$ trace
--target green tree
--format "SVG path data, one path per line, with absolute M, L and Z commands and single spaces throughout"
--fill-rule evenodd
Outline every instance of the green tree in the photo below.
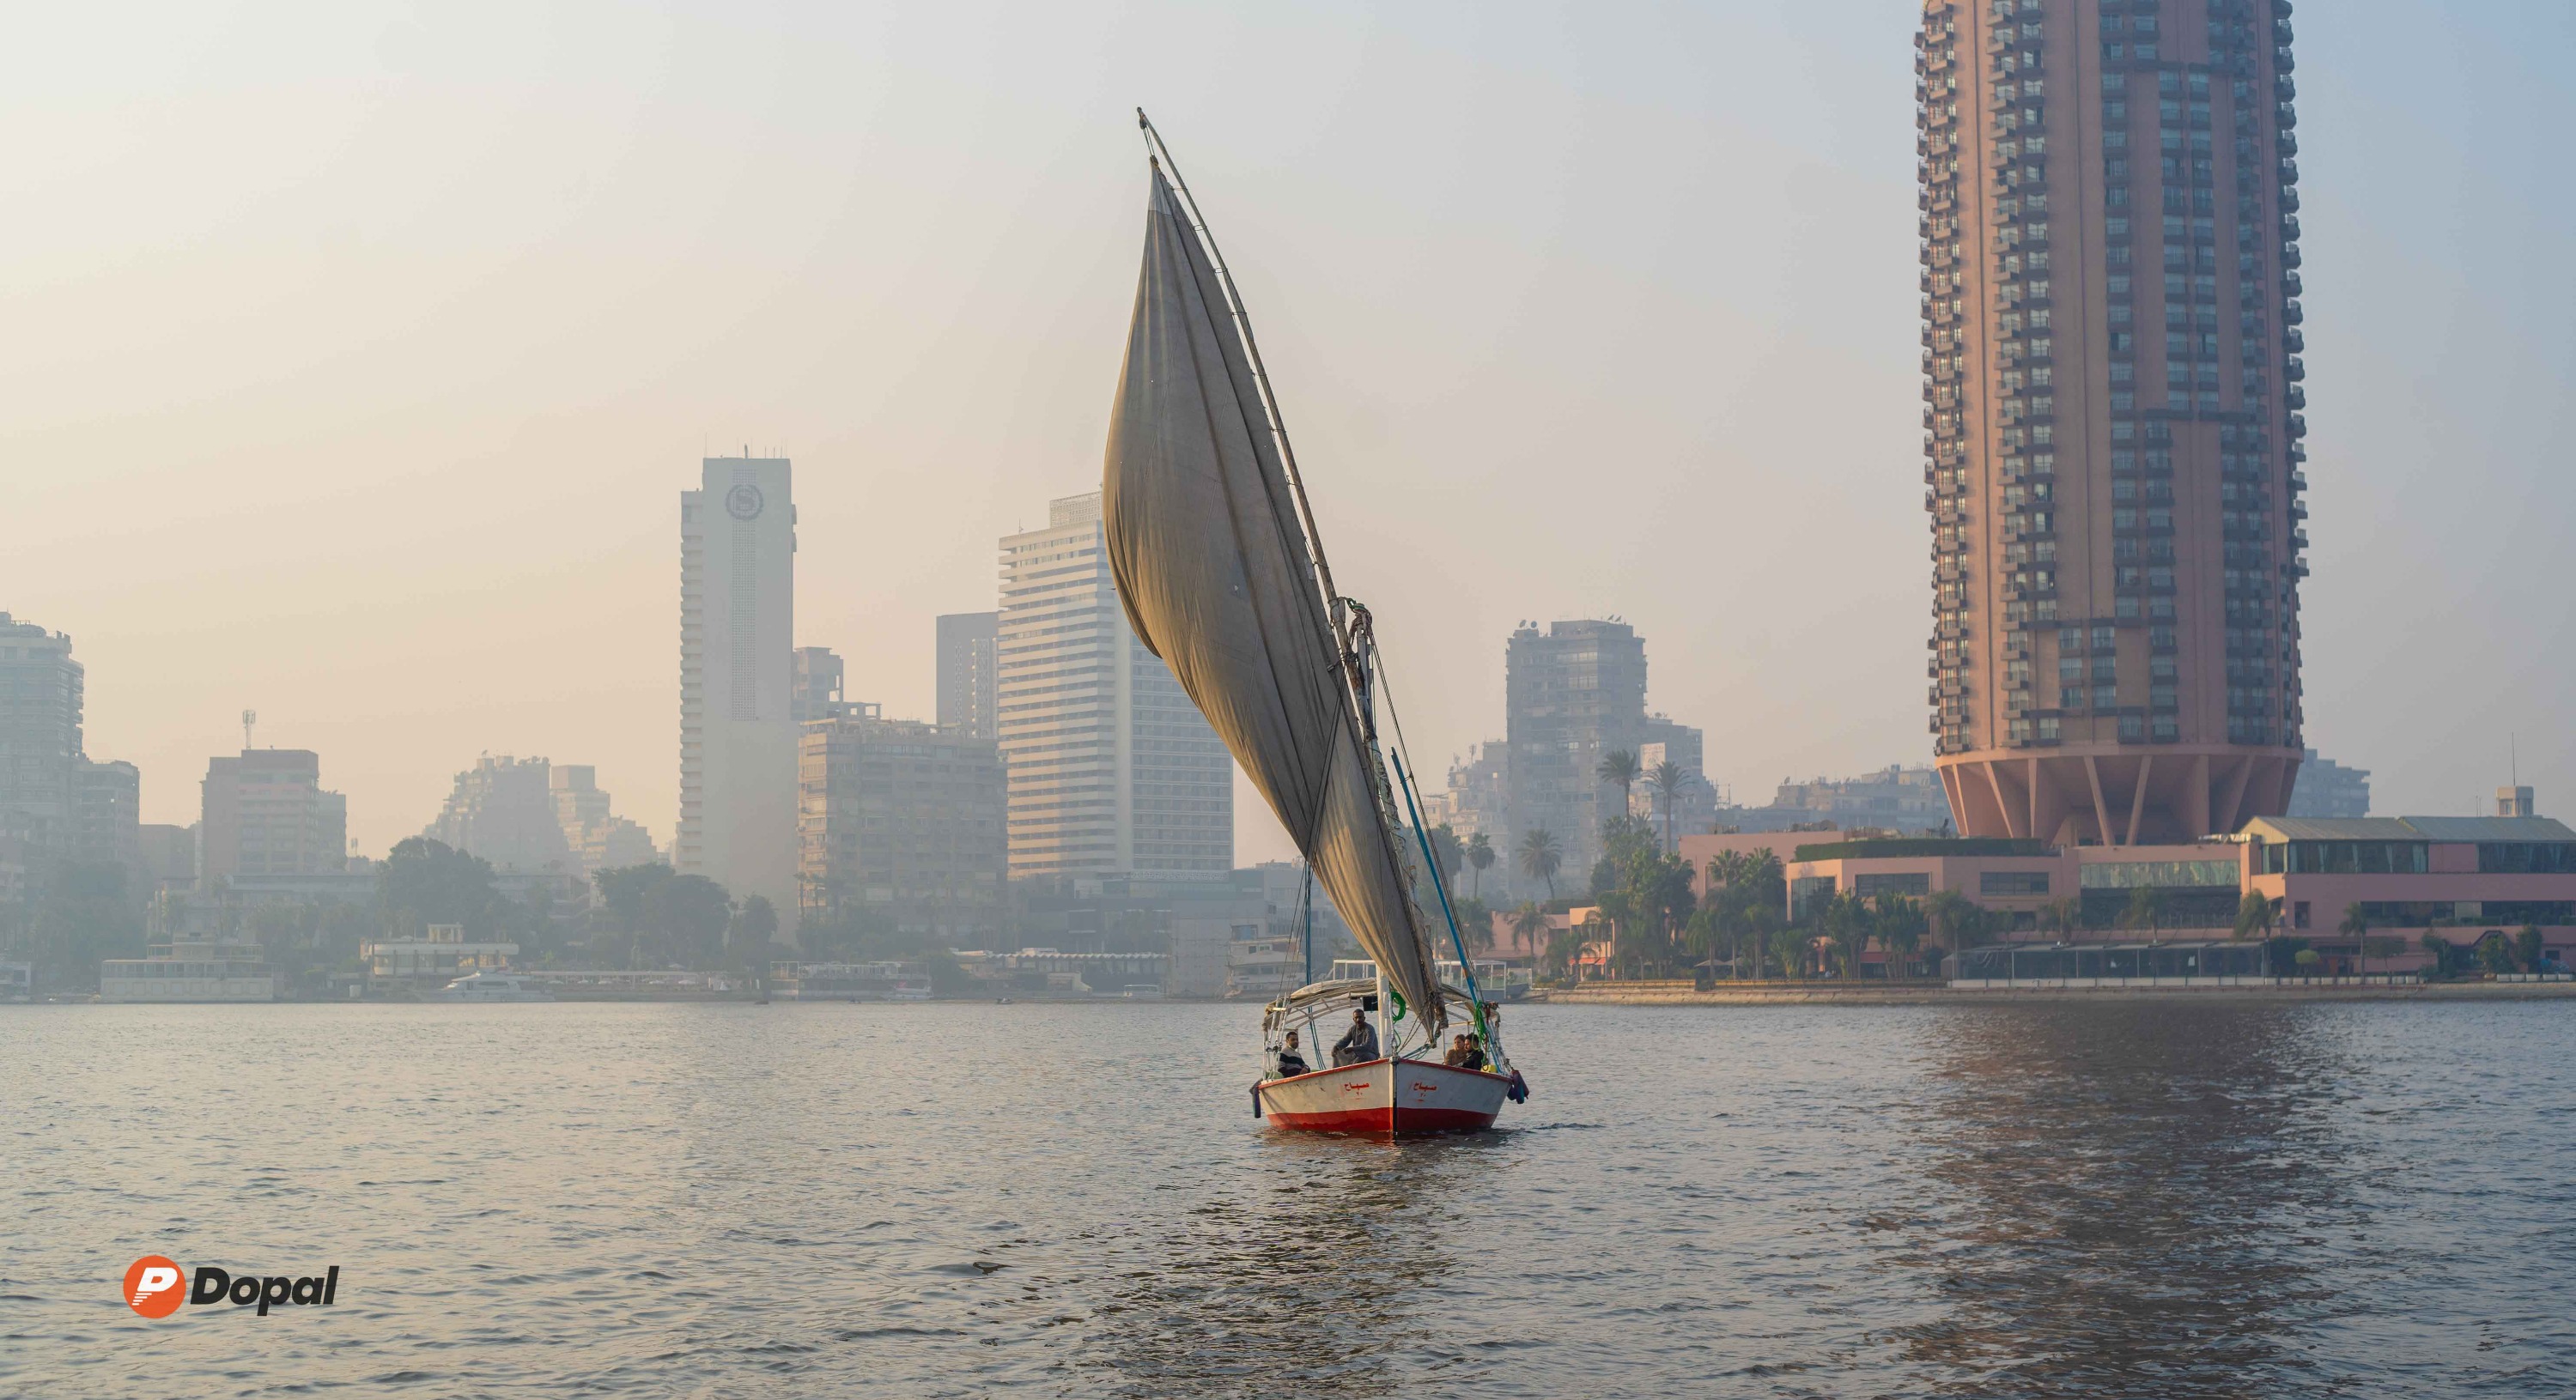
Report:
M 2475 950 L 2476 961 L 2481 970 L 2490 974 L 2508 973 L 2515 969 L 2514 952 L 2510 941 L 2500 933 L 2480 939 Z
M 115 863 L 61 862 L 52 868 L 36 898 L 16 922 L 22 931 L 14 940 L 23 945 L 39 986 L 73 989 L 95 988 L 105 959 L 142 957 L 145 953 L 142 902 L 129 892 L 125 867 Z
M 1453 890 L 1456 876 L 1464 867 L 1466 862 L 1465 846 L 1450 823 L 1441 823 L 1428 833 L 1430 847 L 1437 859 L 1443 883 Z
M 1773 944 L 1784 923 L 1779 909 L 1769 905 L 1757 904 L 1747 908 L 1739 918 L 1739 939 L 1752 947 L 1754 956 L 1754 974 L 1756 981 L 1762 977 L 1764 949 Z
M 1524 901 L 1510 914 L 1509 925 L 1518 939 L 1524 941 L 1534 957 L 1542 953 L 1546 945 L 1542 939 L 1550 930 L 1549 915 L 1542 905 L 1535 901 Z
M 1769 950 L 1773 959 L 1782 969 L 1784 978 L 1797 978 L 1804 975 L 1804 958 L 1809 936 L 1804 928 L 1783 924 L 1772 929 L 1769 934 Z
M 2338 932 L 2351 939 L 2358 945 L 2365 945 L 2371 930 L 2370 920 L 2361 902 L 2351 902 L 2346 905 L 2338 926 Z M 2363 946 L 2361 950 L 2359 971 L 2362 975 L 2367 976 L 2367 947 Z
M 1955 888 L 1945 887 L 1932 892 L 1922 903 L 1929 943 L 1935 948 L 1956 952 L 1962 947 L 1961 934 L 1976 907 L 1965 895 Z
M 1662 810 L 1663 822 L 1663 847 L 1668 852 L 1675 850 L 1672 829 L 1676 799 L 1686 790 L 1693 777 L 1688 770 L 1676 762 L 1666 758 L 1645 774 L 1645 779 Z
M 1550 901 L 1554 900 L 1553 877 L 1562 866 L 1562 851 L 1557 838 L 1543 826 L 1525 832 L 1517 851 L 1517 860 L 1522 871 L 1528 876 L 1545 881 Z
M 1481 898 L 1481 873 L 1494 865 L 1497 859 L 1497 853 L 1486 833 L 1479 831 L 1470 838 L 1465 847 L 1465 858 L 1473 874 L 1471 878 L 1471 898 Z
M 2162 921 L 2166 914 L 2166 899 L 2162 890 L 2151 886 L 2141 886 L 2133 890 L 2121 917 L 2122 925 L 2131 929 L 2144 928 L 2149 931 L 2150 942 L 2160 937 Z
M 1907 975 L 1911 961 L 1922 943 L 1929 924 L 1922 905 L 1910 897 L 1890 894 L 1878 896 L 1874 913 L 1875 930 L 1880 942 L 1889 954 L 1889 972 L 1891 977 Z
M 2045 903 L 2038 909 L 2035 921 L 2042 932 L 2054 932 L 2060 939 L 2071 939 L 2082 927 L 2080 900 L 2072 896 L 2065 896 Z
M 1617 786 L 1621 792 L 1621 798 L 1615 816 L 1626 817 L 1630 814 L 1630 800 L 1634 785 L 1640 776 L 1640 767 L 1636 752 L 1622 749 L 1606 753 L 1596 766 L 1596 777 L 1603 784 Z
M 733 909 L 724 887 L 705 877 L 691 874 L 674 876 L 654 885 L 646 892 L 641 915 L 642 930 L 655 941 L 660 956 L 673 963 L 696 968 L 710 968 L 720 961 L 723 938 L 732 921 Z
M 2514 937 L 2514 950 L 2519 970 L 2528 973 L 2538 973 L 2542 970 L 2544 954 L 2544 937 L 2537 925 L 2525 924 Z
M 2280 901 L 2253 890 L 2247 890 L 2240 901 L 2235 924 L 2235 935 L 2240 939 L 2268 939 L 2278 922 L 2280 914 Z
M 727 943 L 738 951 L 741 958 L 748 958 L 751 971 L 764 970 L 776 942 L 781 922 L 774 906 L 765 895 L 752 895 L 743 901 L 740 908 L 734 913 Z
M 493 937 L 510 921 L 505 899 L 495 890 L 492 867 L 483 860 L 431 838 L 415 837 L 396 843 L 378 872 L 377 905 L 386 932 L 416 938 L 427 924 L 458 924 L 472 937 Z
M 2447 978 L 2453 974 L 2458 960 L 2457 948 L 2437 932 L 2428 929 L 2420 937 L 2419 944 L 2432 962 L 2432 975 L 2436 978 Z

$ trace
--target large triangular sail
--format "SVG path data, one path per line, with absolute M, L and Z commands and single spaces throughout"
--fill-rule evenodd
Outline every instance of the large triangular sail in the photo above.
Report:
M 1385 800 L 1384 773 L 1343 672 L 1346 647 L 1317 574 L 1318 554 L 1304 526 L 1235 298 L 1159 164 L 1153 170 L 1140 284 L 1107 443 L 1103 485 L 1107 543 L 1118 595 L 1141 641 L 1165 661 L 1272 808 L 1387 981 L 1436 1033 L 1445 1023 L 1422 913 L 1414 902 Z

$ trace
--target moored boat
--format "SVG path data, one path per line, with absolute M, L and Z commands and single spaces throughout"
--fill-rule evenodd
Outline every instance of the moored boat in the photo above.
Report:
M 1151 171 L 1143 266 L 1105 452 L 1102 517 L 1116 593 L 1140 644 L 1162 659 L 1267 802 L 1375 967 L 1370 980 L 1310 984 L 1268 1008 L 1264 1076 L 1253 1092 L 1262 1114 L 1281 1128 L 1396 1133 L 1482 1129 L 1527 1089 L 1511 1066 L 1430 848 L 1368 607 L 1336 589 L 1307 491 L 1239 291 L 1168 150 L 1140 110 Z M 1318 1070 L 1280 1054 L 1288 1020 L 1347 1002 L 1359 1012 L 1341 1064 Z M 1462 986 L 1446 986 L 1434 961 L 1452 951 Z
M 552 1002 L 557 998 L 532 981 L 502 972 L 480 971 L 453 980 L 437 991 L 427 994 L 430 1000 L 457 1002 Z

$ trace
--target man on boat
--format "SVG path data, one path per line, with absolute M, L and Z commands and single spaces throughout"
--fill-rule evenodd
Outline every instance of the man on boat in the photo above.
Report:
M 1310 1073 L 1310 1068 L 1300 1053 L 1298 1031 L 1291 1029 L 1286 1034 L 1284 1043 L 1276 1058 L 1274 1078 L 1288 1078 Z
M 1354 1009 L 1352 1025 L 1333 1047 L 1334 1065 L 1338 1067 L 1369 1062 L 1379 1057 L 1378 1041 L 1376 1033 L 1368 1021 L 1364 1009 Z
M 1454 1037 L 1452 1044 L 1444 1059 L 1445 1065 L 1472 1070 L 1482 1070 L 1485 1066 L 1485 1057 L 1481 1047 L 1472 1035 L 1463 1033 Z

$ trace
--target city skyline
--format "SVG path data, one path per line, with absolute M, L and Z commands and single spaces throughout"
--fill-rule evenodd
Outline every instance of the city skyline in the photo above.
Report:
M 261 743 L 321 752 L 368 853 L 420 828 L 461 762 L 480 750 L 581 754 L 656 836 L 671 832 L 668 492 L 691 459 L 747 435 L 798 459 L 806 516 L 799 640 L 834 644 L 887 714 L 932 714 L 932 616 L 991 605 L 989 541 L 1091 479 L 1132 269 L 1132 96 L 1164 112 L 1201 191 L 1259 255 L 1240 268 L 1310 458 L 1343 464 L 1316 508 L 1351 587 L 1378 607 L 1426 766 L 1500 729 L 1498 637 L 1514 617 L 1626 616 L 1658 641 L 1657 706 L 1708 729 L 1711 779 L 1758 791 L 1783 772 L 1850 772 L 1927 753 L 1911 657 L 1922 636 L 1918 446 L 1909 13 L 1865 25 L 1801 14 L 1726 20 L 1797 61 L 1730 83 L 1658 55 L 1709 51 L 1711 20 L 1608 18 L 1586 30 L 1506 11 L 1464 28 L 1430 14 L 1281 28 L 1240 15 L 1128 21 L 1136 65 L 965 105 L 960 149 L 922 143 L 865 108 L 823 104 L 816 130 L 867 136 L 866 162 L 786 141 L 737 177 L 698 163 L 664 96 L 704 66 L 775 73 L 780 91 L 821 93 L 813 64 L 891 62 L 886 38 L 824 27 L 807 57 L 770 50 L 753 24 L 683 59 L 670 35 L 609 34 L 594 59 L 643 158 L 531 97 L 525 162 L 479 117 L 449 146 L 429 135 L 489 79 L 513 94 L 575 60 L 546 37 L 409 24 L 319 29 L 298 44 L 352 48 L 381 85 L 381 114 L 300 83 L 322 58 L 251 23 L 136 55 L 128 72 L 57 72 L 20 100 L 79 110 L 133 84 L 167 96 L 144 125 L 71 130 L 23 188 L 49 198 L 11 237 L 34 347 L 9 359 L 6 430 L 24 458 L 79 464 L 29 476 L 0 548 L 0 606 L 74 636 L 89 672 L 89 749 L 139 766 L 144 822 L 186 824 L 207 756 L 233 751 L 239 709 L 262 711 Z M 2306 741 L 2373 774 L 2383 811 L 2464 811 L 2503 778 L 2516 732 L 2524 781 L 2567 789 L 2568 619 L 2551 609 L 2550 522 L 2574 514 L 2563 478 L 2569 294 L 2515 270 L 2547 265 L 2568 196 L 2522 178 L 2569 105 L 2533 59 L 2572 28 L 2563 11 L 2502 5 L 2464 22 L 2426 5 L 2299 17 L 2314 575 L 2304 589 Z M 1244 92 L 1156 87 L 1176 47 L 1271 43 L 1335 78 L 1329 102 L 1266 103 L 1261 73 Z M 669 202 L 660 159 L 770 212 L 750 227 L 691 222 L 661 242 L 620 243 L 605 226 Z M 211 67 L 270 50 L 262 69 L 310 137 L 260 165 L 273 113 L 242 108 Z M 146 218 L 102 183 L 166 189 L 171 160 L 197 161 L 245 192 Z M 480 232 L 406 203 L 403 187 L 464 210 L 506 201 L 534 222 Z M 831 253 L 848 202 L 921 212 Z M 995 64 L 1027 64 L 1071 19 L 1015 26 Z M 716 146 L 766 149 L 767 109 L 727 113 Z M 1786 604 L 1738 604 L 1710 579 L 1779 579 Z M 907 43 L 976 33 L 970 13 L 908 19 Z M 1237 860 L 1278 853 L 1266 818 L 1245 817 Z M 1596 192 L 1616 185 L 1625 233 L 1603 250 Z M 142 337 L 119 308 L 148 294 L 170 308 Z M 959 107 L 890 75 L 886 103 Z M 95 50 L 82 16 L 53 15 L 65 50 Z M 463 343 L 507 346 L 508 385 Z M 2401 96 L 2365 79 L 2398 65 L 2419 79 Z M 253 317 L 298 343 L 234 335 Z

